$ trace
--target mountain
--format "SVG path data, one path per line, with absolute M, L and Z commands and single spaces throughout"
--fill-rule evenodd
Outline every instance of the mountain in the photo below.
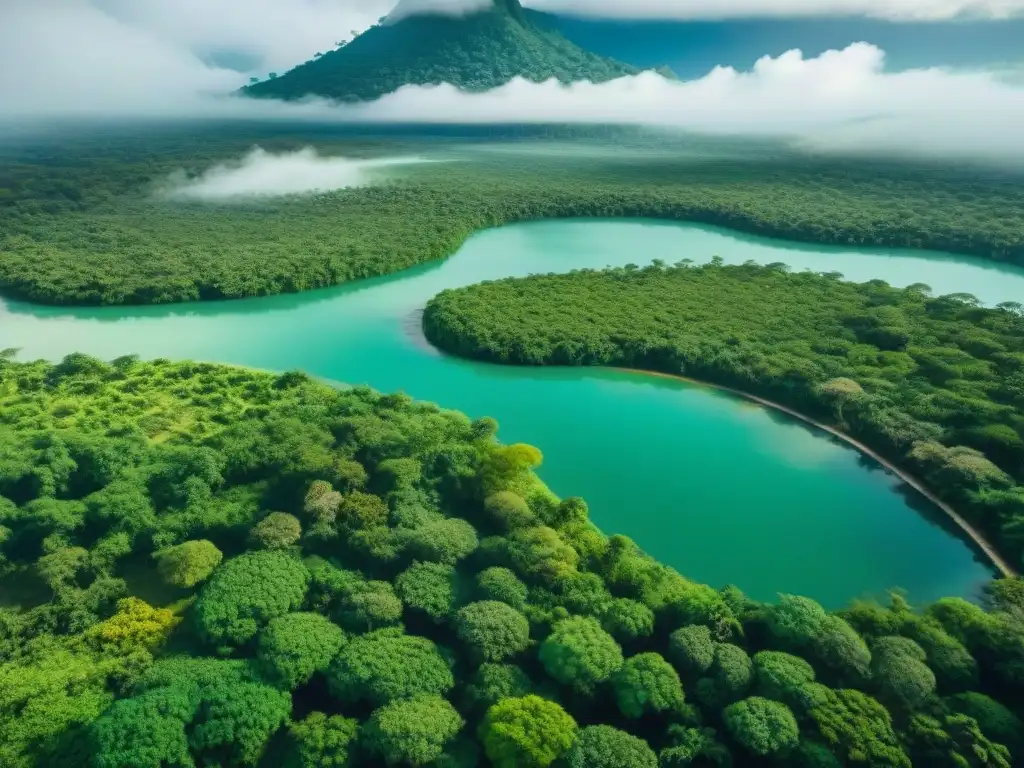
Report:
M 420 85 L 450 83 L 468 91 L 484 91 L 501 85 L 518 76 L 538 82 L 556 78 L 565 83 L 584 80 L 600 82 L 640 72 L 637 68 L 590 52 L 570 42 L 557 31 L 531 22 L 518 0 L 491 0 L 490 7 L 460 17 L 419 14 L 384 20 L 342 47 L 305 63 L 283 75 L 243 88 L 245 96 L 291 100 L 313 95 L 344 101 L 372 100 L 408 84 Z

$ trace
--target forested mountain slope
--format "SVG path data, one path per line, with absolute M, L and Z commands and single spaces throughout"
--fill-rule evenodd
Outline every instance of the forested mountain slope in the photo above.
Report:
M 652 560 L 625 536 L 605 537 L 592 526 L 582 499 L 557 500 L 533 474 L 542 456 L 533 446 L 498 444 L 495 423 L 366 389 L 335 390 L 295 373 L 279 375 L 205 364 L 119 359 L 109 364 L 76 354 L 57 364 L 0 362 L 0 735 L 0 764 L 7 768 L 158 768 L 202 765 L 307 768 L 390 765 L 471 768 L 737 766 L 1008 767 L 1023 754 L 1024 593 L 1018 580 L 995 581 L 987 590 L 988 610 L 951 598 L 916 612 L 898 597 L 888 606 L 862 603 L 832 615 L 810 599 L 785 595 L 774 605 L 754 603 L 732 586 L 719 591 L 691 581 Z
M 590 53 L 565 39 L 557 31 L 537 26 L 528 20 L 517 0 L 494 0 L 493 8 L 462 17 L 439 15 L 413 15 L 376 25 L 342 47 L 300 65 L 284 75 L 245 87 L 243 94 L 254 97 L 293 100 L 312 95 L 343 101 L 372 100 L 406 85 L 451 84 L 470 91 L 482 91 L 501 86 L 517 76 L 537 82 L 555 78 L 565 83 L 584 80 L 600 82 L 639 72 L 634 67 Z

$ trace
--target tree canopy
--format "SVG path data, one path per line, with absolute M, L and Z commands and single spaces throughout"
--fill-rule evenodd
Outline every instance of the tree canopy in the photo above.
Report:
M 58 364 L 17 363 L 0 356 L 0 521 L 6 533 L 0 547 L 6 601 L 0 612 L 0 761 L 11 768 L 156 768 L 205 765 L 304 768 L 364 765 L 505 766 L 725 766 L 761 761 L 798 766 L 1011 766 L 1022 759 L 1020 703 L 1024 694 L 1024 626 L 1012 586 L 992 587 L 984 605 L 949 598 L 917 607 L 895 594 L 886 605 L 861 600 L 838 614 L 797 595 L 762 605 L 730 587 L 715 591 L 660 565 L 624 536 L 606 537 L 590 523 L 584 502 L 557 500 L 534 473 L 540 451 L 498 444 L 494 425 L 366 388 L 334 389 L 298 374 L 274 374 L 194 363 L 100 361 L 77 355 Z M 512 485 L 536 517 L 511 528 L 496 520 L 486 499 Z M 278 548 L 261 525 L 276 512 L 300 521 L 300 537 Z M 214 404 L 201 396 L 214 390 L 225 398 Z M 59 405 L 76 401 L 73 420 Z

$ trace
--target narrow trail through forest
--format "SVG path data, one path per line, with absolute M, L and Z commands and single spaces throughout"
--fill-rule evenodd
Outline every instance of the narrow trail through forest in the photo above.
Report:
M 633 368 L 612 368 L 631 373 L 677 380 L 722 391 L 778 411 L 828 433 L 873 459 L 941 510 L 958 525 L 1004 577 L 1016 577 L 1019 572 L 1001 556 L 983 534 L 976 529 L 951 506 L 935 495 L 922 481 L 898 467 L 865 444 L 836 428 L 805 415 L 782 404 L 736 389 L 679 375 Z

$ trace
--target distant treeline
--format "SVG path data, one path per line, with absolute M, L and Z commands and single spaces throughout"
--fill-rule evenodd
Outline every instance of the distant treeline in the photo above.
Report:
M 441 293 L 428 304 L 423 321 L 428 340 L 450 352 L 489 361 L 522 364 L 626 366 L 688 376 L 758 394 L 831 422 L 922 477 L 1018 565 L 1024 550 L 1024 409 L 1024 307 L 1013 302 L 985 309 L 970 295 L 932 296 L 924 284 L 898 290 L 878 280 L 862 284 L 841 281 L 839 274 L 789 273 L 784 266 L 656 265 L 641 269 L 634 267 L 502 280 Z
M 9 295 L 52 304 L 141 304 L 253 296 L 305 290 L 393 272 L 454 253 L 473 231 L 510 222 L 557 217 L 647 216 L 721 225 L 752 233 L 817 243 L 932 248 L 1024 264 L 1024 185 L 1010 173 L 852 160 L 806 158 L 776 149 L 725 159 L 715 142 L 638 136 L 621 139 L 628 153 L 599 141 L 591 153 L 462 153 L 458 162 L 425 165 L 403 171 L 403 178 L 382 186 L 226 205 L 170 202 L 153 191 L 173 170 L 196 174 L 218 162 L 239 157 L 257 143 L 272 151 L 315 145 L 324 153 L 359 157 L 442 151 L 458 154 L 459 144 L 450 138 L 414 139 L 292 134 L 254 129 L 234 136 L 197 130 L 193 136 L 169 133 L 126 139 L 115 134 L 89 141 L 39 142 L 26 149 L 0 147 L 0 289 Z

